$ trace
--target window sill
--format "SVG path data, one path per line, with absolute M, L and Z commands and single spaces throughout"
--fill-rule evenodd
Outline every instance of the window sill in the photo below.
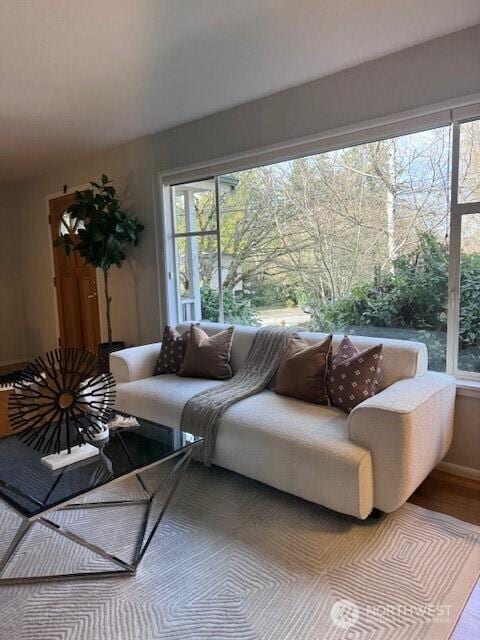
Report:
M 462 396 L 478 398 L 480 399 L 480 381 L 463 379 L 457 379 L 457 395 Z

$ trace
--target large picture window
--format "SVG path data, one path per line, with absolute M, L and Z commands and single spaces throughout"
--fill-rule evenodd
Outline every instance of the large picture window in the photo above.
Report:
M 474 120 L 239 171 L 170 187 L 175 261 L 178 319 L 221 321 L 251 325 L 274 324 L 298 326 L 306 330 L 356 334 L 423 341 L 428 348 L 430 369 L 480 376 L 480 207 L 475 204 L 480 198 L 480 121 Z

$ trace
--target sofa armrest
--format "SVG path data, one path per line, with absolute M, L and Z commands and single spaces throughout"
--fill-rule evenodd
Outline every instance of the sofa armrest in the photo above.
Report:
M 161 342 L 129 348 L 114 352 L 110 356 L 110 370 L 117 383 L 129 382 L 153 376 L 156 362 L 160 353 Z
M 455 379 L 445 374 L 428 372 L 424 376 L 400 380 L 375 396 L 364 401 L 351 412 L 348 422 L 349 436 L 352 441 L 370 450 L 372 458 L 374 482 L 374 506 L 382 511 L 391 512 L 403 504 L 423 480 L 445 455 L 452 441 L 456 386 Z

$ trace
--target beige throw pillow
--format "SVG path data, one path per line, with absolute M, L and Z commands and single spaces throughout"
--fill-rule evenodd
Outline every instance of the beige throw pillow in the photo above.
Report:
M 225 330 L 211 336 L 207 335 L 204 330 L 192 323 L 188 342 L 183 361 L 177 375 L 185 377 L 195 377 L 224 380 L 232 377 L 232 372 L 230 364 L 230 354 L 234 328 L 233 326 Z
M 297 334 L 292 334 L 286 351 L 281 361 L 275 380 L 274 391 L 278 394 L 292 397 L 316 404 L 328 404 L 328 397 L 326 383 L 327 367 L 331 349 L 332 335 L 328 336 L 322 341 L 311 346 Z

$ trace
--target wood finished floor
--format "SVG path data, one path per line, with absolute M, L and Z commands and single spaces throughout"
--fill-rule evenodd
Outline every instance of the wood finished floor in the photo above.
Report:
M 480 525 L 480 481 L 464 478 L 443 472 L 434 470 L 411 497 L 410 502 L 431 510 L 448 514 L 465 521 Z M 451 637 L 451 640 L 477 640 L 480 636 L 480 579 L 476 585 L 466 605 Z

